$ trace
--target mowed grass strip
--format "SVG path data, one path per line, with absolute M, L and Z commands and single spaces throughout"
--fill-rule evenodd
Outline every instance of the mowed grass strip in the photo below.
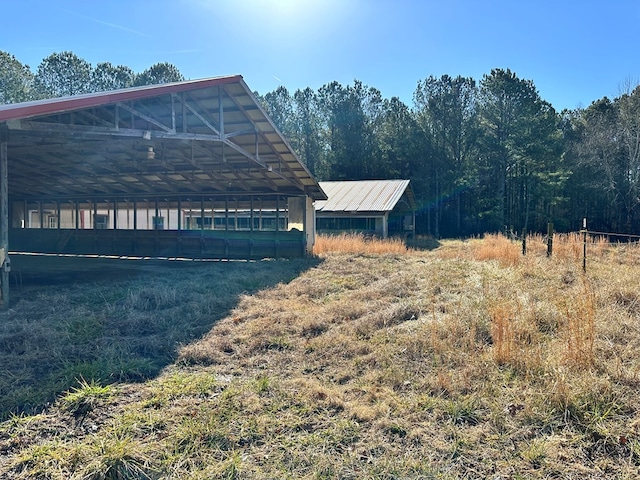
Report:
M 38 415 L 13 415 L 0 425 L 0 477 L 17 478 L 593 478 L 636 478 L 640 473 L 638 374 L 640 367 L 639 291 L 635 285 L 640 263 L 640 250 L 635 246 L 590 242 L 587 274 L 582 273 L 580 237 L 556 238 L 554 257 L 547 258 L 542 238 L 530 238 L 528 256 L 512 254 L 521 247 L 500 236 L 444 243 L 434 251 L 353 251 L 336 246 L 310 263 L 283 263 L 296 274 L 280 274 L 282 280 L 240 292 L 224 314 L 210 315 L 211 323 L 199 338 L 176 345 L 173 359 L 156 377 L 140 383 L 113 382 L 107 393 L 88 377 Z M 212 303 L 220 287 L 208 289 L 215 276 L 198 277 L 200 301 Z M 230 271 L 247 272 L 248 264 L 237 264 Z M 176 286 L 188 276 L 171 279 Z

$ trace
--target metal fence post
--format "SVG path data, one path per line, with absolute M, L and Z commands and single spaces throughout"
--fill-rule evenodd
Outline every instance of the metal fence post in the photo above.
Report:
M 582 229 L 583 235 L 583 272 L 586 273 L 586 267 L 587 247 L 587 217 L 583 218 L 583 231 Z

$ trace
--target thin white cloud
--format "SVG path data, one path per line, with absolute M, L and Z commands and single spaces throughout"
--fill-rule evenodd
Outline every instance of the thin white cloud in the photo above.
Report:
M 86 19 L 96 23 L 120 30 L 140 36 L 148 38 L 153 38 L 153 37 L 145 33 L 126 27 L 122 25 L 116 24 L 91 17 L 75 12 L 70 11 L 66 10 L 62 10 L 66 13 Z

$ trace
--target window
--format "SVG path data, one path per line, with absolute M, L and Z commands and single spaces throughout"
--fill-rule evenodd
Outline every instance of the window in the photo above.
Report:
M 109 219 L 108 215 L 102 214 L 94 214 L 94 228 L 97 229 L 107 229 L 108 227 L 108 223 Z
M 156 230 L 163 230 L 164 228 L 164 222 L 165 218 L 161 216 L 154 216 L 153 219 L 153 229 Z
M 191 217 L 192 220 L 195 221 L 196 228 L 199 229 L 211 230 L 212 226 L 212 223 L 213 219 L 209 216 L 210 217 L 205 216 L 204 218 L 199 216 L 197 217 Z
M 237 220 L 237 229 L 240 230 L 250 230 L 250 220 L 252 220 L 248 217 L 239 217 L 235 220 Z
M 57 216 L 53 216 L 53 215 L 48 217 L 48 228 L 51 229 L 56 229 L 58 226 L 58 220 Z
M 327 218 L 317 217 L 317 229 L 320 230 L 354 231 L 363 232 L 371 232 L 375 231 L 375 226 L 376 222 L 374 217 L 368 217 L 354 218 L 346 217 L 342 218 L 340 217 L 336 218 L 326 217 Z
M 225 217 L 215 217 L 214 220 L 214 229 L 219 230 L 225 230 L 227 225 L 227 218 Z M 229 219 L 230 221 L 233 219 Z

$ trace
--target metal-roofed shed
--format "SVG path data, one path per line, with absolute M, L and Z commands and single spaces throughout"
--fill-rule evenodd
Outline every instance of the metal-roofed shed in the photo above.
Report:
M 348 181 L 320 182 L 320 186 L 327 196 L 327 200 L 320 200 L 313 203 L 316 211 L 316 230 L 320 233 L 355 232 L 375 235 L 385 238 L 390 235 L 405 234 L 414 231 L 416 205 L 415 198 L 409 180 L 368 180 L 364 181 Z
M 48 253 L 209 258 L 251 258 L 300 256 L 312 248 L 315 236 L 313 202 L 327 197 L 239 75 L 133 88 L 0 106 L 0 262 L 3 272 L 3 299 L 7 299 L 5 255 L 9 251 Z

